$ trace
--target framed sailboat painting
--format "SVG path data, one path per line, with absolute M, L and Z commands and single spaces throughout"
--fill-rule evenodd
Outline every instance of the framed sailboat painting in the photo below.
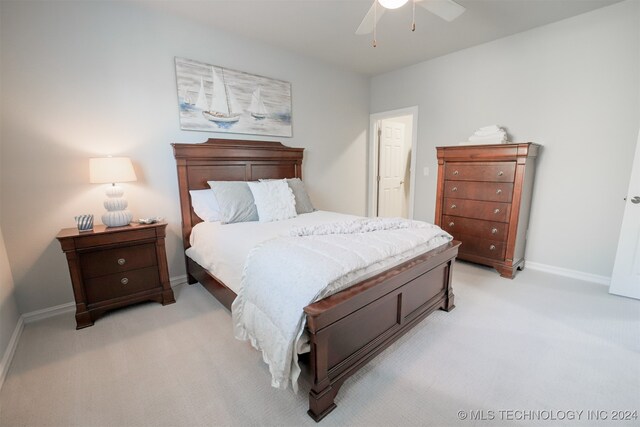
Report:
M 181 130 L 235 133 L 287 137 L 292 137 L 292 124 L 291 83 L 208 64 L 193 60 L 175 57 L 175 62 Z

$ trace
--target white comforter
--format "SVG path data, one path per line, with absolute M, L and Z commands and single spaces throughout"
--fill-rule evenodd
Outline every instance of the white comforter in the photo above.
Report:
M 402 261 L 419 253 L 427 251 L 450 241 L 452 237 L 437 226 L 421 222 L 398 219 L 363 219 L 354 221 L 295 228 L 289 237 L 280 237 L 263 242 L 251 250 L 244 267 L 241 290 L 232 307 L 235 336 L 241 340 L 250 340 L 253 346 L 261 351 L 272 376 L 272 386 L 285 389 L 291 380 L 293 389 L 297 391 L 297 381 L 300 371 L 297 362 L 296 342 L 304 330 L 304 306 L 347 287 L 363 278 L 363 271 L 370 271 L 375 264 L 388 265 L 390 260 Z

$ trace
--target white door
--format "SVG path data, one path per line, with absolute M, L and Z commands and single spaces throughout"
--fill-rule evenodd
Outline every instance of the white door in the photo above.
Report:
M 640 135 L 639 133 L 627 196 L 623 220 L 610 287 L 610 293 L 640 299 Z
M 382 120 L 380 125 L 379 142 L 379 170 L 378 203 L 378 216 L 383 217 L 398 217 L 403 216 L 403 211 L 405 194 L 404 190 L 405 168 L 404 154 L 405 130 L 404 124 L 387 120 Z

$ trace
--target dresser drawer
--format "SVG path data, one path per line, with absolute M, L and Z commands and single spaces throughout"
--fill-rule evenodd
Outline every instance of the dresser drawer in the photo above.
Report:
M 468 199 L 503 202 L 510 203 L 512 198 L 513 187 L 513 183 L 485 182 L 461 181 L 445 181 L 444 196 L 464 199 Z
M 514 182 L 516 163 L 512 162 L 447 162 L 444 166 L 444 176 L 445 180 L 465 181 L 504 182 Z
M 85 289 L 87 302 L 90 304 L 133 294 L 142 291 L 161 287 L 157 267 L 150 267 L 141 269 L 127 271 L 89 279 L 85 281 Z
M 444 198 L 444 214 L 470 218 L 501 222 L 508 222 L 510 213 L 510 204 L 506 203 L 471 200 L 452 198 Z
M 82 273 L 85 278 L 91 278 L 136 269 L 158 265 L 155 246 L 154 242 L 145 244 L 119 247 L 103 250 L 99 250 L 83 253 L 80 258 Z
M 442 227 L 444 230 L 457 237 L 458 234 L 462 234 L 477 237 L 504 242 L 507 238 L 508 232 L 508 223 L 488 221 L 461 217 L 450 216 L 444 215 L 442 221 Z
M 459 234 L 454 237 L 462 242 L 458 252 L 462 255 L 466 254 L 499 260 L 503 260 L 505 255 L 506 243 L 499 241 L 481 238 L 474 236 Z

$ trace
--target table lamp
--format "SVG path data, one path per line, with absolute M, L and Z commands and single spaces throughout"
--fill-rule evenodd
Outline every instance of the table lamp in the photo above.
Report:
M 90 158 L 90 183 L 111 183 L 112 185 L 107 188 L 106 192 L 107 198 L 104 202 L 104 206 L 108 211 L 101 217 L 103 224 L 109 227 L 115 227 L 128 225 L 132 219 L 132 213 L 126 209 L 128 205 L 127 201 L 122 197 L 124 193 L 123 189 L 116 183 L 136 181 L 136 177 L 131 160 L 127 157 L 106 157 L 104 158 Z

